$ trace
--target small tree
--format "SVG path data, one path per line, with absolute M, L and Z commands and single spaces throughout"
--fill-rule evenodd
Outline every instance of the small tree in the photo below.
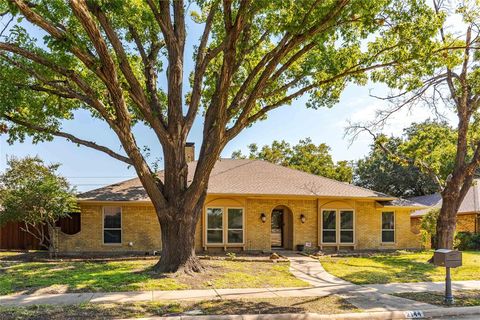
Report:
M 9 169 L 0 177 L 1 188 L 0 193 L 0 198 L 3 208 L 0 214 L 0 225 L 10 221 L 20 221 L 24 223 L 24 230 L 38 239 L 41 245 L 48 248 L 50 257 L 56 252 L 55 229 L 55 223 L 60 218 L 68 216 L 68 212 L 77 211 L 76 199 L 68 182 L 65 178 L 57 175 L 58 164 L 47 165 L 37 157 L 27 157 L 23 159 L 11 158 L 8 162 Z
M 333 179 L 346 182 L 351 182 L 353 174 L 351 163 L 347 161 L 342 161 L 334 162 L 330 153 L 330 147 L 324 143 L 315 145 L 309 137 L 298 142 L 298 144 L 292 146 L 287 142 L 274 140 L 271 145 L 264 145 L 260 151 L 256 143 L 248 145 L 249 152 L 248 156 L 242 154 L 240 150 L 232 152 L 232 158 L 238 158 L 261 159 L 276 164 Z
M 432 249 L 433 248 L 435 248 L 437 244 L 436 237 L 436 230 L 437 220 L 440 212 L 440 208 L 434 208 L 430 210 L 429 210 L 426 215 L 423 216 L 421 220 L 421 230 L 425 232 L 425 236 L 429 236 L 429 239 L 426 238 L 422 240 L 426 241 L 430 240 Z

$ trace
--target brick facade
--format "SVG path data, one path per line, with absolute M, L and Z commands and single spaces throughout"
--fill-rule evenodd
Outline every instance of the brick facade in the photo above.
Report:
M 477 223 L 478 222 L 476 213 L 469 213 L 467 214 L 461 214 L 457 215 L 457 229 L 456 227 L 457 232 L 459 231 L 474 232 L 478 232 L 478 228 Z
M 457 215 L 457 219 L 456 232 L 480 232 L 479 220 L 477 213 L 461 213 Z M 416 233 L 420 232 L 421 221 L 422 217 L 412 217 L 411 219 L 412 231 Z
M 398 208 L 390 209 L 381 208 L 372 200 L 360 200 L 316 199 L 272 198 L 220 197 L 208 196 L 205 204 L 204 213 L 207 207 L 218 207 L 225 208 L 232 207 L 244 209 L 244 243 L 232 245 L 225 244 L 211 245 L 206 244 L 205 214 L 197 225 L 196 238 L 196 250 L 229 250 L 238 249 L 267 251 L 271 249 L 270 239 L 271 233 L 271 212 L 276 208 L 282 208 L 288 217 L 284 235 L 288 241 L 289 249 L 293 249 L 300 244 L 311 243 L 313 247 L 325 247 L 321 242 L 321 213 L 324 209 L 347 210 L 354 210 L 355 249 L 380 249 L 421 248 L 421 242 L 420 235 L 412 231 L 410 219 L 410 210 Z M 147 252 L 161 249 L 160 229 L 156 215 L 152 206 L 146 203 L 142 204 L 121 204 L 122 210 L 122 243 L 118 245 L 103 244 L 103 205 L 81 203 L 81 231 L 73 235 L 59 234 L 59 252 Z M 381 217 L 382 211 L 395 211 L 395 242 L 391 244 L 381 244 Z M 261 218 L 262 212 L 266 217 L 266 221 L 262 223 Z M 306 218 L 303 224 L 300 218 L 301 214 Z

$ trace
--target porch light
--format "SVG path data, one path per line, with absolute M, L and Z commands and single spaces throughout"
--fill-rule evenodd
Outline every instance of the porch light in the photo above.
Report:
M 261 213 L 260 218 L 263 223 L 265 223 L 267 219 L 267 218 L 265 214 L 266 213 Z
M 306 217 L 303 213 L 300 215 L 300 219 L 302 223 L 305 223 L 306 219 Z

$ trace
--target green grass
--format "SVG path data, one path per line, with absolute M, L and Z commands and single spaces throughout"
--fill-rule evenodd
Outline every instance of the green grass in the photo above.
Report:
M 467 290 L 463 291 L 453 291 L 454 301 L 455 301 L 453 305 L 446 305 L 444 302 L 444 293 L 436 292 L 416 292 L 398 293 L 393 295 L 397 296 L 418 301 L 441 306 L 461 307 L 480 306 L 480 290 Z
M 319 258 L 326 271 L 336 276 L 356 284 L 364 284 L 406 282 L 443 281 L 445 276 L 445 268 L 435 266 L 427 262 L 433 253 L 432 251 L 418 252 L 403 252 L 396 254 L 378 254 L 368 257 L 330 257 L 326 256 Z M 480 251 L 470 252 L 463 252 L 463 266 L 458 268 L 452 269 L 452 280 L 480 280 Z
M 329 296 L 325 297 L 319 297 L 260 299 L 214 300 L 195 302 L 190 301 L 178 302 L 154 302 L 115 304 L 89 304 L 65 306 L 54 306 L 0 307 L 1 320 L 42 319 L 64 320 L 69 319 L 94 319 L 127 318 L 162 316 L 184 314 L 189 311 L 195 310 L 198 314 L 211 315 L 240 314 L 268 314 L 291 313 L 301 313 L 312 312 L 326 314 L 330 314 L 361 311 L 354 306 L 338 296 Z
M 212 287 L 221 288 L 293 286 L 291 287 L 307 286 L 308 284 L 295 278 L 289 271 L 289 263 L 283 263 L 226 261 L 219 260 L 201 261 L 206 267 L 206 272 L 193 276 L 183 274 L 164 275 L 155 274 L 151 269 L 156 261 L 152 260 L 136 260 L 132 261 L 90 262 L 31 262 L 13 263 L 5 261 L 0 261 L 0 295 L 16 293 L 44 293 L 118 291 L 156 290 L 199 289 Z

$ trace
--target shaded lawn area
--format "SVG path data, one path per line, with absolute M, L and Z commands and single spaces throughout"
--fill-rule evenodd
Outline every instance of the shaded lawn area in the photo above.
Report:
M 445 275 L 445 268 L 437 267 L 427 262 L 433 256 L 433 251 L 413 252 L 400 251 L 393 254 L 377 254 L 367 257 L 331 257 L 325 256 L 319 258 L 326 271 L 338 277 L 356 284 L 376 284 L 402 282 L 415 282 L 444 281 Z M 463 254 L 463 266 L 461 267 L 452 269 L 452 279 L 457 281 L 462 280 L 480 280 L 480 251 L 465 251 Z
M 296 279 L 289 271 L 289 262 L 278 263 L 264 262 L 247 262 L 220 260 L 209 260 L 201 261 L 208 271 L 194 276 L 183 274 L 161 275 L 153 273 L 151 269 L 156 262 L 155 260 L 134 260 L 132 261 L 85 262 L 18 262 L 0 261 L 0 295 L 16 293 L 47 293 L 117 291 L 158 290 L 194 289 L 209 288 L 278 287 L 290 287 L 309 286 L 306 282 Z
M 427 303 L 435 305 L 451 307 L 459 307 L 480 306 L 480 290 L 466 290 L 464 291 L 454 291 L 453 294 L 455 303 L 452 305 L 448 305 L 444 303 L 444 293 L 436 292 L 413 292 L 401 293 L 393 294 L 396 296 Z
M 59 320 L 77 318 L 93 319 L 147 317 L 173 315 L 178 315 L 193 311 L 197 314 L 213 315 L 228 314 L 268 314 L 291 313 L 303 313 L 312 312 L 326 314 L 330 314 L 361 311 L 354 306 L 338 296 L 323 297 L 260 299 L 214 300 L 195 302 L 155 302 L 128 304 L 89 304 L 66 306 L 41 306 L 19 307 L 0 307 L 1 320 L 20 319 L 50 319 Z

